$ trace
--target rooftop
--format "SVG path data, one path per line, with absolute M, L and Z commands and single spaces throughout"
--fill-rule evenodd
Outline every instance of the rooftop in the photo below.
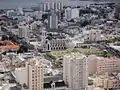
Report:
M 27 62 L 28 65 L 35 66 L 39 66 L 40 64 L 40 60 L 38 60 L 35 58 L 36 59 L 32 59 Z
M 104 60 L 120 60 L 120 58 L 114 58 L 110 57 L 112 58 L 104 58 Z
M 70 49 L 56 51 L 49 52 L 49 54 L 57 58 L 57 57 L 62 56 L 63 56 L 72 52 L 75 53 L 73 52 L 77 52 L 82 53 L 87 55 L 92 54 L 98 54 L 98 55 L 103 53 L 103 51 L 99 49 L 95 48 L 76 48 L 72 49 L 74 48 L 68 48 Z
M 44 88 L 51 88 L 51 84 L 54 83 L 55 83 L 55 87 L 65 87 L 66 86 L 64 81 L 61 81 L 55 82 L 52 81 L 48 83 L 44 83 Z
M 71 60 L 82 59 L 86 57 L 85 55 L 78 52 L 75 53 L 67 54 L 63 57 L 68 58 Z
M 15 48 L 19 48 L 19 45 L 15 45 L 12 41 L 8 40 L 4 40 L 6 41 L 0 41 L 0 49 L 10 49 Z
M 58 80 L 62 80 L 62 75 L 60 76 L 46 76 L 44 77 L 44 81 L 45 83 L 49 83 L 51 81 L 57 82 Z

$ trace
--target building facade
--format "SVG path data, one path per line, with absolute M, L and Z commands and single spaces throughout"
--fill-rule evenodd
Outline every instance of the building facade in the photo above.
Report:
M 65 19 L 70 20 L 71 18 L 71 8 L 67 7 L 69 8 L 65 9 Z
M 45 39 L 41 48 L 43 52 L 44 51 L 51 51 L 58 50 L 62 50 L 66 49 L 66 46 L 67 40 L 63 39 L 57 39 L 47 40 Z
M 79 18 L 79 10 L 77 8 L 73 8 L 73 9 L 69 7 L 66 9 L 65 10 L 65 19 L 69 20 Z
M 72 19 L 79 18 L 79 12 L 78 8 L 73 8 L 71 11 L 71 17 Z
M 57 29 L 58 27 L 58 14 L 53 10 L 51 10 L 48 16 L 48 28 L 53 29 Z
M 91 75 L 95 74 L 97 70 L 97 63 L 98 57 L 97 59 L 96 55 L 92 55 L 88 56 L 88 74 Z
M 99 30 L 91 30 L 83 32 L 84 40 L 84 41 L 93 42 L 99 41 L 102 40 L 101 33 L 101 31 Z
M 103 87 L 101 88 L 108 90 L 106 89 L 110 90 L 108 89 L 115 90 L 119 90 L 120 88 L 120 79 L 116 78 L 118 76 L 114 77 L 111 77 L 107 75 L 101 75 L 103 76 L 96 77 L 93 82 L 96 88 L 97 87 Z
M 27 26 L 19 26 L 18 35 L 18 37 L 25 39 L 25 41 L 28 41 L 28 39 L 29 27 Z
M 43 79 L 43 70 L 44 70 L 42 66 L 41 65 L 40 61 L 39 61 L 35 59 L 32 59 L 34 60 L 29 60 L 31 61 L 27 62 L 25 67 L 23 68 L 17 68 L 14 73 L 17 81 L 23 86 L 23 88 L 30 90 L 43 90 L 43 82 L 44 84 Z M 26 87 L 24 87 L 25 84 Z
M 104 73 L 109 72 L 107 73 L 118 72 L 120 71 L 120 59 L 118 58 L 102 58 L 98 60 L 97 63 L 97 73 L 101 74 Z
M 65 84 L 64 81 L 60 81 L 56 82 L 44 83 L 44 90 L 69 90 Z
M 114 72 L 120 72 L 120 59 L 118 58 L 110 58 L 98 57 L 93 55 L 88 57 L 88 62 L 89 74 L 96 74 L 94 73 L 101 74 L 105 74 L 106 72 L 110 74 Z
M 56 11 L 64 9 L 63 8 L 63 3 L 59 1 L 55 1 L 57 2 L 44 2 L 40 4 L 40 7 L 41 11 L 47 11 L 52 9 Z
M 70 88 L 70 90 L 86 90 L 87 88 L 88 82 L 87 67 L 87 60 L 86 56 L 79 53 L 72 53 L 64 56 L 63 65 L 63 79 L 65 82 L 67 86 L 68 84 L 68 88 Z
M 118 4 L 115 8 L 114 12 L 114 16 L 116 19 L 120 19 L 120 5 Z

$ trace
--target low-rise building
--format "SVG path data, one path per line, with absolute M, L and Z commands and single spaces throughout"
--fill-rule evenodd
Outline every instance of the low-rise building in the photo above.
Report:
M 99 76 L 94 79 L 93 82 L 96 88 L 97 87 L 101 87 L 105 89 L 111 89 L 116 90 L 120 89 L 120 85 L 119 87 L 120 83 L 120 81 L 117 77 L 116 79 L 117 76 L 113 76 L 111 77 L 106 74 L 106 75 Z
M 120 72 L 120 59 L 118 58 L 99 58 L 99 60 L 97 60 L 97 73 L 102 74 L 108 72 L 109 74 L 113 72 Z
M 99 74 L 103 74 L 107 72 L 110 74 L 113 72 L 120 72 L 120 58 L 109 58 L 99 57 L 92 55 L 94 56 L 89 56 L 88 59 L 88 70 L 89 68 L 88 72 L 89 70 L 89 74 L 95 74 L 95 73 Z
M 97 77 L 94 81 L 94 85 L 97 87 L 101 87 L 105 89 L 111 89 L 116 88 L 114 87 L 115 83 L 116 80 L 111 78 L 103 77 Z
M 0 48 L 1 52 L 12 50 L 10 51 L 17 51 L 19 49 L 19 45 L 15 45 L 12 41 L 8 40 L 4 40 L 6 41 L 0 41 Z
M 34 59 L 29 60 L 31 61 L 26 62 L 26 66 L 21 68 L 16 68 L 14 73 L 13 73 L 16 80 L 18 82 L 25 88 L 31 90 L 43 90 L 43 82 L 44 84 L 43 80 L 43 76 L 44 72 L 43 74 L 44 69 L 41 64 L 39 60 L 36 60 L 36 58 Z
M 83 32 L 84 40 L 88 42 L 92 42 L 101 41 L 103 38 L 102 34 L 101 36 L 101 31 L 99 30 L 87 30 L 89 31 L 85 31 Z
M 79 18 L 79 9 L 77 8 L 71 8 L 67 7 L 69 8 L 65 9 L 65 19 L 68 20 Z

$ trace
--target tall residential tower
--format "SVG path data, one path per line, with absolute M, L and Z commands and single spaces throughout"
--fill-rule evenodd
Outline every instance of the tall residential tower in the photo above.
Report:
M 72 53 L 64 56 L 63 67 L 63 78 L 65 82 L 68 86 L 69 89 L 70 87 L 70 90 L 87 90 L 88 80 L 87 64 L 87 61 L 86 56 L 79 53 Z
M 49 13 L 48 18 L 48 28 L 53 29 L 57 29 L 58 27 L 58 14 L 53 10 L 52 9 Z
M 33 59 L 31 60 L 27 62 L 26 61 L 26 66 L 22 68 L 17 68 L 15 71 L 16 80 L 22 85 L 27 87 L 23 87 L 25 88 L 28 88 L 28 90 L 43 90 L 43 85 L 44 83 L 43 78 L 44 74 L 43 76 L 44 71 L 43 73 L 43 67 L 41 65 L 40 61 L 35 59 Z

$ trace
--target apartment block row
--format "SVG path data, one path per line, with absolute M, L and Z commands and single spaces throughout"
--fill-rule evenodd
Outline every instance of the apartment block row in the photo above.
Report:
M 87 66 L 88 62 L 87 61 L 87 57 L 84 55 L 80 53 L 72 53 L 64 56 L 63 65 L 63 78 L 62 80 L 54 81 L 54 80 L 50 82 L 44 82 L 44 77 L 45 79 L 44 73 L 44 69 L 45 71 L 43 64 L 42 66 L 42 62 L 37 58 L 34 58 L 30 60 L 27 61 L 25 67 L 16 68 L 14 72 L 13 71 L 13 75 L 18 83 L 22 86 L 22 90 L 87 90 L 88 84 L 88 71 Z
M 119 74 L 120 70 L 120 58 L 115 58 L 117 57 L 113 58 L 110 58 L 98 57 L 94 55 L 92 55 L 88 57 L 88 68 L 89 74 L 95 74 L 95 73 L 99 74 L 103 74 L 107 72 L 110 74 L 114 72 L 118 72 Z
M 120 89 L 120 81 L 119 76 L 113 76 L 111 77 L 106 74 L 107 75 L 104 75 L 97 77 L 94 79 L 94 83 L 95 87 L 101 87 L 105 89 L 109 89 L 118 90 Z

